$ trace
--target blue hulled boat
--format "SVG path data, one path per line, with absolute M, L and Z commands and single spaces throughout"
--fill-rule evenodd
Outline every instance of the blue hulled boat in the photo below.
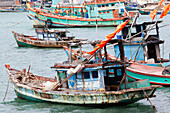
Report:
M 60 1 L 53 1 L 50 9 L 48 8 L 36 7 L 32 7 L 28 5 L 29 13 L 33 20 L 39 21 L 34 23 L 34 27 L 45 26 L 43 25 L 48 25 L 48 27 L 96 27 L 96 24 L 98 27 L 115 26 L 116 26 L 122 23 L 128 18 L 127 13 L 125 9 L 125 4 L 124 0 L 122 0 L 119 2 L 115 0 L 110 0 L 106 2 L 105 2 L 98 0 L 95 3 L 95 0 L 91 0 L 93 1 L 84 1 L 83 3 L 80 1 L 73 1 L 73 3 L 69 2 L 67 3 Z

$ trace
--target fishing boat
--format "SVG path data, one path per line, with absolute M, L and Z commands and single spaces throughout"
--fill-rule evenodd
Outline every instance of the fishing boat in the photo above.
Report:
M 32 74 L 28 68 L 27 72 L 25 68 L 21 71 L 11 68 L 9 64 L 5 65 L 10 78 L 13 84 L 15 92 L 18 98 L 26 99 L 30 101 L 47 102 L 78 105 L 87 106 L 91 106 L 104 107 L 116 105 L 125 105 L 133 103 L 137 101 L 145 98 L 149 99 L 149 97 L 154 97 L 154 93 L 157 87 L 158 88 L 162 86 L 158 85 L 150 85 L 149 80 L 141 80 L 133 82 L 127 82 L 125 75 L 125 68 L 127 64 L 124 61 L 124 55 L 122 54 L 123 50 L 123 46 L 120 46 L 121 50 L 121 61 L 117 61 L 111 62 L 107 61 L 107 59 L 104 61 L 99 59 L 97 63 L 91 63 L 89 59 L 83 60 L 81 64 L 78 60 L 78 62 L 73 62 L 70 60 L 66 62 L 60 63 L 56 63 L 52 68 L 56 69 L 57 74 L 55 78 L 49 78 Z M 100 50 L 95 53 L 95 54 L 100 56 Z M 110 74 L 110 70 L 112 73 L 114 69 L 115 74 Z M 122 45 L 122 41 L 119 40 L 120 45 Z M 113 43 L 118 41 L 114 39 Z
M 119 2 L 115 0 L 110 0 L 106 2 L 105 0 L 105 2 L 98 0 L 95 3 L 95 0 L 89 1 L 84 1 L 84 3 L 82 3 L 79 1 L 73 1 L 73 3 L 69 2 L 71 1 L 66 1 L 69 3 L 65 3 L 61 1 L 60 2 L 56 1 L 53 0 L 52 5 L 50 9 L 48 8 L 36 7 L 32 7 L 28 5 L 29 14 L 33 20 L 37 21 L 39 21 L 34 23 L 34 27 L 45 26 L 43 25 L 48 25 L 48 27 L 97 27 L 95 26 L 101 27 L 112 26 L 116 26 L 122 23 L 130 17 L 127 16 L 127 12 L 125 9 L 124 0 L 120 0 L 120 2 Z
M 169 59 L 163 58 L 161 57 L 160 46 L 162 44 L 164 44 L 164 40 L 161 40 L 159 34 L 159 28 L 164 27 L 166 26 L 157 26 L 163 21 L 158 21 L 155 26 L 152 30 L 152 34 L 149 34 L 147 39 L 143 40 L 142 41 L 143 37 L 147 35 L 146 33 L 147 33 L 149 26 L 151 26 L 155 24 L 154 20 L 153 22 L 145 22 L 138 24 L 134 24 L 132 28 L 131 29 L 131 25 L 127 25 L 122 29 L 121 33 L 117 34 L 114 38 L 126 40 L 125 41 L 124 46 L 126 59 L 129 60 L 142 63 L 145 65 L 147 65 L 159 67 L 164 67 L 170 64 Z M 107 52 L 107 56 L 110 60 L 113 59 L 118 59 L 120 53 L 119 50 L 119 46 L 118 44 L 114 44 L 113 47 L 115 55 L 114 56 L 108 53 Z M 79 49 L 75 50 L 72 49 L 72 56 L 73 56 L 75 60 L 80 58 L 80 51 Z M 67 56 L 69 57 L 69 54 L 70 48 L 66 47 L 63 47 L 65 51 Z M 88 56 L 88 54 L 87 56 L 86 51 L 82 51 L 83 60 L 84 59 Z M 130 35 L 129 37 L 127 36 Z M 130 33 L 129 31 L 130 29 Z M 103 53 L 102 55 L 104 55 Z
M 19 47 L 34 47 L 51 48 L 60 48 L 64 46 L 68 46 L 68 43 L 76 43 L 81 41 L 85 41 L 88 39 L 75 39 L 75 36 L 66 36 L 67 32 L 68 33 L 70 32 L 66 30 L 58 30 L 42 29 L 37 29 L 35 30 L 37 35 L 38 36 L 30 36 L 18 33 L 17 33 L 13 31 L 12 32 L 14 35 L 14 37 Z
M 71 56 L 71 52 L 68 61 L 60 63 L 56 63 L 52 68 L 56 69 L 57 75 L 53 78 L 48 78 L 40 76 L 35 75 L 30 72 L 30 66 L 27 72 L 25 68 L 21 71 L 11 68 L 9 64 L 5 64 L 9 77 L 13 84 L 17 97 L 33 101 L 49 102 L 58 103 L 79 105 L 86 106 L 94 106 L 103 107 L 117 105 L 125 105 L 130 104 L 142 99 L 147 98 L 151 102 L 148 97 L 153 97 L 157 87 L 158 88 L 162 86 L 158 85 L 150 85 L 149 80 L 141 80 L 133 82 L 128 82 L 126 78 L 126 74 L 125 69 L 128 64 L 125 60 L 124 53 L 123 41 L 119 39 L 111 40 L 117 33 L 121 31 L 124 26 L 130 21 L 128 20 L 118 26 L 116 30 L 112 33 L 106 36 L 107 38 L 99 43 L 94 44 L 95 46 L 94 50 L 88 52 L 89 57 L 84 60 L 81 59 L 72 61 Z M 118 43 L 120 48 L 120 60 L 109 61 L 107 58 L 107 49 L 106 45 L 109 43 Z M 70 47 L 77 45 L 80 45 L 80 51 L 82 46 L 78 43 L 70 43 L 69 46 Z M 102 58 L 101 51 L 104 47 L 104 55 Z M 151 103 L 153 109 L 155 107 Z M 93 57 L 95 59 L 92 61 Z
M 126 2 L 126 7 L 127 11 L 131 11 L 136 10 L 143 8 L 147 6 L 148 5 L 144 3 L 142 4 L 141 4 L 137 2 Z
M 27 12 L 26 7 L 25 8 L 23 7 L 11 7 L 3 8 L 5 7 L 1 8 L 0 7 L 0 12 Z
M 137 63 L 133 63 L 128 67 L 127 66 L 126 71 L 128 78 L 128 79 L 133 81 L 134 80 L 149 79 L 150 83 L 155 84 L 157 84 L 165 86 L 170 86 L 170 70 L 169 66 L 165 67 L 159 67 L 144 65 Z
M 156 2 L 150 2 L 152 3 L 147 3 L 146 7 L 139 9 L 138 9 L 140 14 L 143 15 L 148 15 L 155 9 L 159 10 L 157 12 L 158 16 L 159 15 L 163 12 L 162 11 L 163 8 L 162 7 L 158 7 L 158 4 L 160 3 Z M 169 2 L 163 4 L 165 4 L 165 5 L 169 4 Z M 170 14 L 170 12 L 167 13 Z
M 146 22 L 139 24 L 134 24 L 132 28 L 131 27 L 130 25 L 125 26 L 123 29 L 121 34 L 117 36 L 117 38 L 121 38 L 127 41 L 124 43 L 125 55 L 126 56 L 128 60 L 133 60 L 131 61 L 139 62 L 154 66 L 160 66 L 166 64 L 168 64 L 169 60 L 170 59 L 161 58 L 160 49 L 160 44 L 164 44 L 164 40 L 161 40 L 159 34 L 159 28 L 164 27 L 167 25 L 159 26 L 158 28 L 158 24 L 159 24 L 163 21 L 159 21 L 156 23 L 156 25 L 154 21 L 152 22 Z M 115 44 L 114 47 L 115 52 L 115 56 L 119 56 L 119 50 L 118 45 Z M 151 29 L 152 33 L 151 34 L 148 32 L 149 30 L 148 28 L 154 25 L 155 24 L 155 26 Z

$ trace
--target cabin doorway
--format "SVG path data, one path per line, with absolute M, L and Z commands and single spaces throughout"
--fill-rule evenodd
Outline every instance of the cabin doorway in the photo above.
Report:
M 156 64 L 157 60 L 156 49 L 155 44 L 149 44 L 148 46 L 147 44 L 148 52 L 148 59 L 154 59 L 154 60 Z
M 124 71 L 123 68 L 124 67 L 113 67 L 115 68 L 107 69 L 106 70 L 106 76 L 104 76 L 105 87 L 107 91 L 116 91 L 118 86 L 119 85 L 121 80 L 122 80 Z

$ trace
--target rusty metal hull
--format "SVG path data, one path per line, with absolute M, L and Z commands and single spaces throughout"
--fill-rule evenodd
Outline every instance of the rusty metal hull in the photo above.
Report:
M 14 83 L 14 89 L 16 93 L 16 95 L 20 98 L 25 99 L 30 101 L 45 102 L 59 103 L 66 104 L 84 105 L 93 106 L 98 106 L 105 105 L 103 106 L 120 105 L 124 105 L 133 103 L 137 101 L 145 98 L 143 91 L 144 89 L 147 94 L 148 96 L 152 96 L 152 95 L 154 92 L 155 86 L 153 86 L 143 89 L 141 88 L 135 89 L 130 89 L 119 91 L 113 91 L 99 92 L 95 91 L 91 92 L 81 91 L 47 91 L 34 89 L 24 85 Z

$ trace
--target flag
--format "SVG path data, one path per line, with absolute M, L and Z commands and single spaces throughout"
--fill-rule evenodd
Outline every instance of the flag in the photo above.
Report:
M 169 4 L 165 6 L 164 5 L 163 11 L 160 17 L 160 18 L 164 18 L 162 17 L 166 16 L 170 9 L 170 4 Z
M 155 9 L 154 11 L 149 14 L 149 15 L 152 19 L 153 21 L 156 15 L 158 10 Z
M 116 33 L 120 32 L 126 25 L 128 23 L 129 23 L 130 20 L 126 20 L 126 21 L 118 26 L 117 25 L 117 29 L 112 33 L 106 36 L 106 39 L 101 42 L 102 43 L 95 45 L 98 47 L 95 47 L 93 51 L 89 52 L 86 52 L 86 53 L 91 55 L 95 53 L 99 48 L 103 48 L 111 39 L 115 37 Z
M 100 47 L 96 47 L 96 48 L 93 49 L 95 50 L 88 52 L 86 52 L 86 53 L 91 55 L 95 53 Z
M 161 6 L 164 0 L 161 0 L 158 5 L 159 6 Z

